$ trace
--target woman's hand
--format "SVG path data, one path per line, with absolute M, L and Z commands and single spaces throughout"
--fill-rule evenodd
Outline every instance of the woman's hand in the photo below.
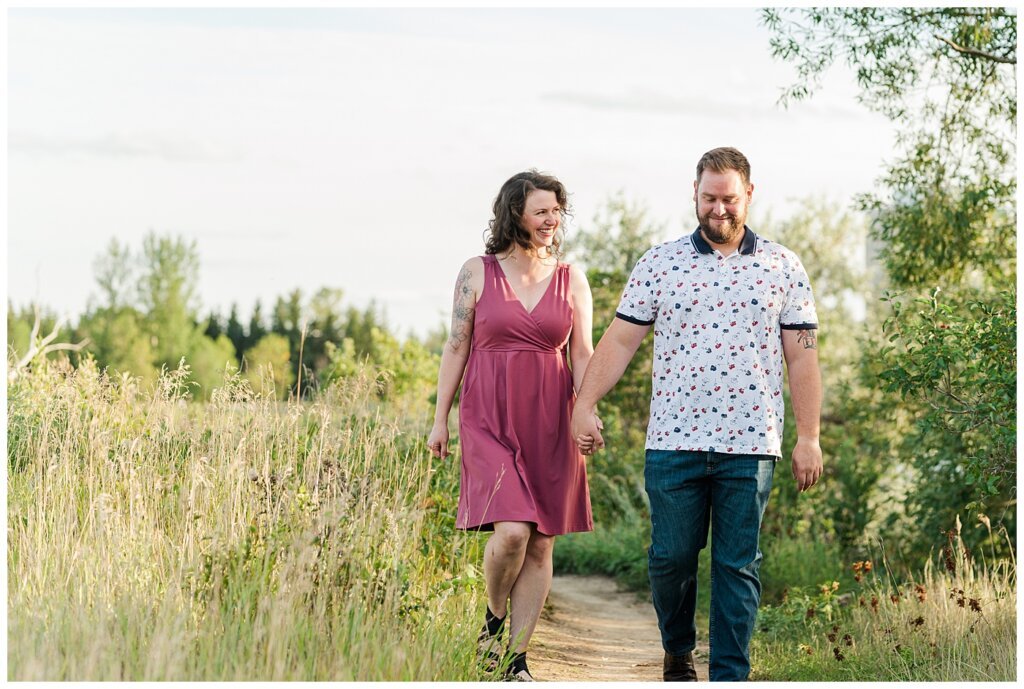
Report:
M 447 423 L 435 423 L 427 439 L 427 445 L 433 456 L 436 457 L 444 458 L 450 455 L 448 449 L 449 433 Z
M 575 438 L 575 440 L 581 453 L 585 455 L 591 455 L 596 450 L 594 436 L 589 434 L 587 435 L 580 435 Z M 603 424 L 599 418 L 595 415 L 595 418 L 598 430 L 603 430 Z

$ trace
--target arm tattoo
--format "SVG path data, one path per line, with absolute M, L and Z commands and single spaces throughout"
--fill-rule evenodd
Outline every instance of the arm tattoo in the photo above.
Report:
M 463 268 L 457 279 L 454 299 L 451 331 L 448 346 L 456 353 L 469 338 L 471 333 L 475 311 L 472 288 L 469 283 L 473 273 L 467 268 Z
M 812 330 L 800 330 L 797 335 L 797 341 L 803 344 L 804 349 L 817 349 L 816 331 Z

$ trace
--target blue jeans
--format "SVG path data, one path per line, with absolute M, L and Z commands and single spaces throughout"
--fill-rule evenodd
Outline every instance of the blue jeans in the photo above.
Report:
M 646 450 L 645 482 L 651 510 L 652 542 L 649 552 L 649 576 L 665 652 L 680 656 L 696 648 L 695 608 L 697 597 L 698 554 L 707 544 L 709 524 L 712 528 L 710 637 L 710 681 L 746 680 L 750 670 L 749 647 L 761 593 L 758 571 L 762 555 L 759 549 L 759 530 L 771 487 L 776 457 L 769 455 L 736 455 L 699 451 Z

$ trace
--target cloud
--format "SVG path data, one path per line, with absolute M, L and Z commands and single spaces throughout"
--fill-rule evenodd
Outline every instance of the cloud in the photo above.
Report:
M 237 162 L 243 157 L 240 151 L 220 145 L 211 144 L 178 134 L 162 132 L 115 132 L 89 137 L 64 137 L 28 132 L 11 132 L 8 144 L 11 152 L 33 155 L 55 155 L 80 154 L 111 158 L 153 158 L 169 162 Z
M 790 118 L 796 115 L 809 115 L 817 118 L 840 119 L 862 118 L 864 112 L 844 105 L 810 102 L 798 103 L 786 110 L 770 99 L 753 98 L 732 102 L 724 100 L 695 99 L 676 96 L 654 90 L 634 89 L 627 93 L 611 93 L 574 91 L 554 92 L 545 94 L 542 99 L 595 110 L 614 110 L 652 114 L 683 115 L 696 117 L 749 119 L 754 118 L 761 120 L 768 118 L 778 119 Z

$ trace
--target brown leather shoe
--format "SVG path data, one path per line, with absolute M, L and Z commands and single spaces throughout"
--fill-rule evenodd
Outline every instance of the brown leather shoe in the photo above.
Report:
M 663 680 L 667 682 L 672 681 L 690 681 L 695 682 L 699 680 L 693 663 L 692 651 L 680 656 L 673 656 L 666 652 L 664 656 L 663 667 Z

